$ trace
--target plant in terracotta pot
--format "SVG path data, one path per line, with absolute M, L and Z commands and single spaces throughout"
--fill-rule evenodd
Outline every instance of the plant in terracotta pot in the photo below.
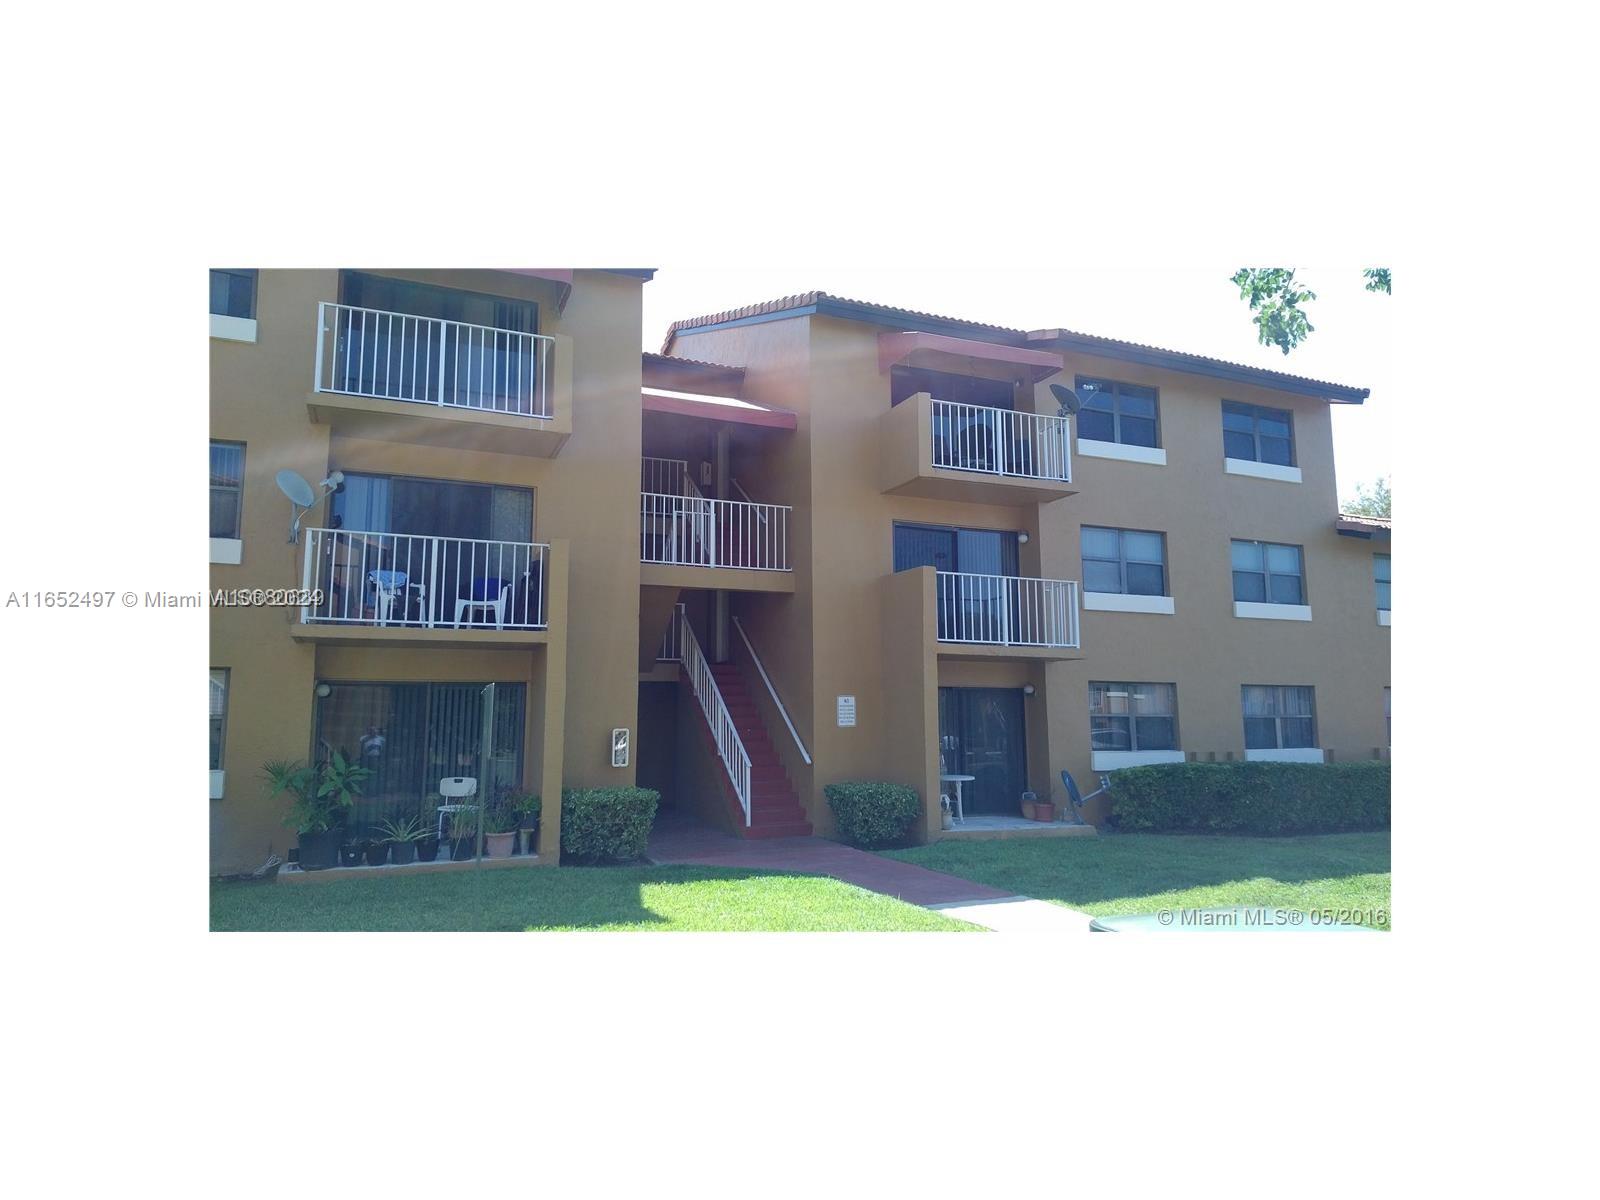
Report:
M 497 805 L 486 809 L 484 814 L 485 848 L 486 857 L 501 858 L 509 857 L 516 839 L 520 818 L 516 810 L 508 805 Z
M 1024 794 L 1024 805 L 1025 811 L 1032 820 L 1039 822 L 1050 822 L 1054 820 L 1055 814 L 1055 806 L 1053 802 L 1047 799 L 1043 800 L 1038 799 L 1034 793 L 1028 792 Z
M 389 848 L 394 864 L 407 865 L 416 861 L 418 854 L 418 843 L 433 836 L 432 831 L 417 817 L 399 817 L 382 823 L 378 828 Z M 435 855 L 437 852 L 437 839 L 433 837 Z
M 1035 819 L 1035 809 L 1037 802 L 1037 795 L 1030 790 L 1026 790 L 1021 794 L 1020 803 L 1022 815 L 1025 819 L 1031 820 Z
M 529 793 L 512 797 L 512 806 L 518 817 L 518 829 L 522 841 L 521 852 L 525 854 L 537 853 L 538 833 L 542 808 L 541 796 Z

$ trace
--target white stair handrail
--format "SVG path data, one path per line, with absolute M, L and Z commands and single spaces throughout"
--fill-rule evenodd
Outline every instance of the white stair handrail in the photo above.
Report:
M 679 624 L 679 647 L 683 656 L 682 661 L 695 695 L 707 720 L 714 743 L 722 760 L 742 809 L 746 827 L 751 826 L 751 761 L 691 625 L 684 605 L 678 605 L 677 620 Z
M 802 758 L 807 765 L 811 764 L 812 760 L 801 739 L 759 656 L 755 650 L 738 617 L 734 616 L 732 622 L 752 660 L 772 700 L 783 720 Z

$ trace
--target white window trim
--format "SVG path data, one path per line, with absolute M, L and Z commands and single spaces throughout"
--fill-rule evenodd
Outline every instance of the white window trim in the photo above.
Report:
M 1379 626 L 1388 627 L 1391 625 L 1391 617 L 1390 610 L 1385 609 L 1377 610 L 1377 622 Z
M 1113 771 L 1123 768 L 1186 762 L 1185 751 L 1177 750 L 1123 751 L 1091 751 L 1091 764 L 1094 771 Z
M 1302 483 L 1302 472 L 1298 466 L 1286 466 L 1225 457 L 1224 464 L 1226 473 L 1298 484 Z
M 255 319 L 235 317 L 212 313 L 210 317 L 210 338 L 252 343 L 257 342 L 257 323 Z
M 210 799 L 215 800 L 222 799 L 224 795 L 225 781 L 225 770 L 213 769 L 210 773 Z
M 1280 620 L 1308 622 L 1313 620 L 1311 606 L 1257 602 L 1246 602 L 1234 601 L 1234 614 L 1236 618 Z
M 1119 460 L 1151 465 L 1166 466 L 1165 448 L 1137 446 L 1078 437 L 1077 450 L 1080 456 L 1085 456 Z
M 1082 605 L 1085 610 L 1170 615 L 1175 615 L 1174 597 L 1116 593 L 1086 592 L 1082 594 Z
M 1263 748 L 1246 750 L 1246 761 L 1302 763 L 1325 763 L 1325 751 L 1319 748 Z
M 238 565 L 242 562 L 242 538 L 218 538 L 212 537 L 210 541 L 210 560 L 211 564 Z

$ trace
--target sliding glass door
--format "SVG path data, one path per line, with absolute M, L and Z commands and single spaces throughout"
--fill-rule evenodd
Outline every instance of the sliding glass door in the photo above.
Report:
M 963 784 L 963 806 L 966 813 L 1020 814 L 1020 798 L 1027 785 L 1024 695 L 1019 689 L 941 687 L 938 694 L 942 774 L 972 775 L 973 779 Z
M 936 590 L 938 609 L 938 638 L 949 641 L 996 642 L 1004 640 L 1004 631 L 1013 624 L 1014 613 L 1007 613 L 1007 594 L 1002 577 L 1016 577 L 1019 567 L 1019 543 L 1015 532 L 896 523 L 894 530 L 894 570 L 901 571 L 926 566 L 952 574 L 941 579 Z
M 485 758 L 486 685 L 482 683 L 332 683 L 330 695 L 316 703 L 315 761 L 327 761 L 335 751 L 374 772 L 365 783 L 348 828 L 358 837 L 393 817 L 416 816 L 426 821 L 438 796 L 439 779 L 463 775 L 479 780 L 479 794 L 491 802 L 520 790 L 523 766 L 526 687 L 522 684 L 496 684 L 487 754 Z

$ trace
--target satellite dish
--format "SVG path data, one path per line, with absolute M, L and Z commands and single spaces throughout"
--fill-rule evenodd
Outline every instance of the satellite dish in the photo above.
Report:
M 1056 398 L 1064 414 L 1076 416 L 1083 406 L 1083 401 L 1074 390 L 1060 384 L 1050 384 L 1050 389 Z
M 308 508 L 315 502 L 316 497 L 312 486 L 296 472 L 287 468 L 277 471 L 275 478 L 278 487 L 295 505 L 303 509 Z

